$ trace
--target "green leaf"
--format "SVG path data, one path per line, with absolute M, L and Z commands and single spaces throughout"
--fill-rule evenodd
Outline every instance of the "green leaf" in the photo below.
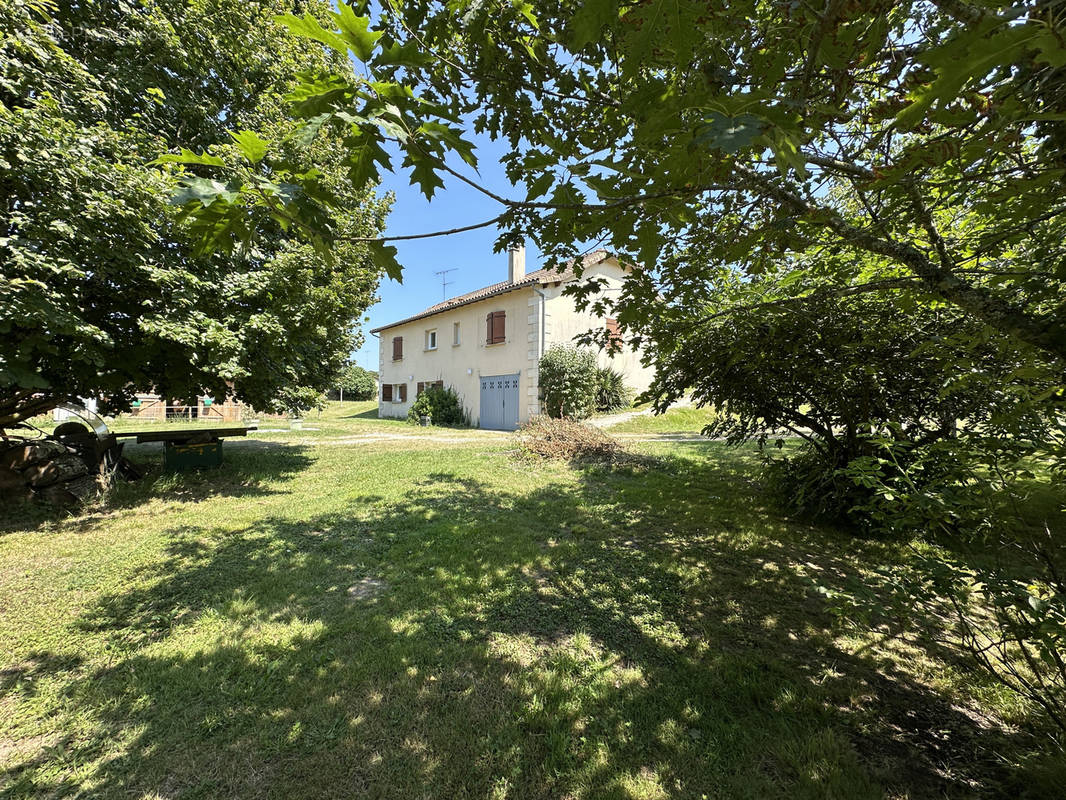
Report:
M 397 259 L 397 248 L 380 241 L 372 241 L 367 243 L 371 258 L 375 265 L 386 273 L 389 277 L 402 284 L 402 268 Z
M 338 21 L 343 36 L 357 57 L 364 62 L 369 61 L 375 48 L 377 40 L 384 34 L 379 31 L 368 31 L 370 18 L 357 16 L 351 7 L 343 3 L 338 3 L 338 13 L 334 15 Z
M 918 125 L 936 101 L 943 106 L 955 99 L 969 81 L 982 79 L 997 67 L 1013 63 L 1025 47 L 1033 42 L 1036 33 L 1028 24 L 1004 27 L 989 37 L 978 36 L 981 30 L 969 30 L 927 53 L 924 60 L 936 69 L 936 77 L 932 82 L 910 93 L 911 104 L 902 109 L 895 117 L 896 127 L 908 131 Z
M 295 35 L 314 40 L 319 42 L 342 54 L 347 55 L 349 48 L 349 43 L 337 33 L 327 30 L 309 13 L 305 13 L 302 18 L 289 14 L 276 16 L 275 20 L 286 27 Z
M 1066 65 L 1066 48 L 1060 35 L 1049 29 L 1036 36 L 1033 43 L 1039 53 L 1037 61 L 1047 63 L 1053 67 L 1060 68 Z
M 437 171 L 442 163 L 441 159 L 435 157 L 414 148 L 408 150 L 403 166 L 411 167 L 411 177 L 410 181 L 412 185 L 417 184 L 427 199 L 432 199 L 436 189 L 444 187 L 444 183 Z
M 154 165 L 166 163 L 174 163 L 224 167 L 226 165 L 224 160 L 216 156 L 210 155 L 205 152 L 199 154 L 182 147 L 180 154 L 164 154 L 158 157 L 150 163 Z
M 601 38 L 602 28 L 618 19 L 618 9 L 616 3 L 612 0 L 588 0 L 581 4 L 571 20 L 570 29 L 570 45 L 575 50 L 580 50 L 588 44 Z
M 388 155 L 374 136 L 364 135 L 358 137 L 350 147 L 345 162 L 348 168 L 349 179 L 355 186 L 361 186 L 370 181 L 377 181 L 380 176 L 376 163 L 387 169 L 391 166 L 391 161 Z
M 231 132 L 231 135 L 244 156 L 250 163 L 255 164 L 262 160 L 268 150 L 268 144 L 253 131 L 248 130 L 244 130 L 236 133 Z
M 750 114 L 744 114 L 734 117 L 727 116 L 718 112 L 710 112 L 705 119 L 703 124 L 697 127 L 694 138 L 694 144 L 703 145 L 729 153 L 733 153 L 750 146 L 766 129 L 767 123 L 764 119 Z
M 410 66 L 420 66 L 432 63 L 432 57 L 422 49 L 413 41 L 408 41 L 402 44 L 397 42 L 381 48 L 376 63 L 383 65 Z
M 310 147 L 322 127 L 332 116 L 328 113 L 322 113 L 309 119 L 292 134 L 292 138 L 304 148 Z
M 443 142 L 452 150 L 459 154 L 463 161 L 473 168 L 477 168 L 477 160 L 472 143 L 462 138 L 460 130 L 435 121 L 426 121 L 417 130 L 433 139 Z
M 539 31 L 540 27 L 539 23 L 534 13 L 533 5 L 523 0 L 513 0 L 513 6 L 530 24 L 534 29 Z
M 233 188 L 216 180 L 194 176 L 188 176 L 182 179 L 179 189 L 171 197 L 171 204 L 183 206 L 192 203 L 199 203 L 204 206 L 208 206 L 220 199 L 231 203 L 240 193 Z
M 544 196 L 554 183 L 556 176 L 552 173 L 548 172 L 540 176 L 529 184 L 526 200 L 531 201 L 536 198 Z

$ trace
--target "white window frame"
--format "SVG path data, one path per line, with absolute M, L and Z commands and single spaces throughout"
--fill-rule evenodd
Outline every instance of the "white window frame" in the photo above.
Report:
M 453 322 L 453 338 L 452 347 L 461 346 L 461 327 L 460 322 Z
M 425 350 L 429 351 L 432 350 L 436 350 L 438 345 L 437 340 L 437 328 L 432 329 L 427 329 L 425 333 Z M 432 344 L 430 343 L 432 336 Z

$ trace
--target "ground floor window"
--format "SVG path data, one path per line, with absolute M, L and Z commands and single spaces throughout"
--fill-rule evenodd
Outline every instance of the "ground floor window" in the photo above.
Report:
M 417 383 L 416 392 L 416 397 L 421 395 L 425 390 L 431 387 L 436 387 L 443 388 L 444 384 L 443 380 L 436 380 L 438 381 L 426 382 L 421 382 Z

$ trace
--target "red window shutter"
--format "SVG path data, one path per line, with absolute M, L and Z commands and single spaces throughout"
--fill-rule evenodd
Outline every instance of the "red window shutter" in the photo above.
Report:
M 390 384 L 382 384 L 382 400 L 386 402 L 391 402 L 393 398 L 393 386 Z
M 403 357 L 403 337 L 393 337 L 393 360 L 401 360 Z
M 487 344 L 493 344 L 501 343 L 506 341 L 505 328 L 505 312 L 500 311 L 490 313 L 487 318 Z
M 610 318 L 606 318 L 606 328 L 608 335 L 609 344 L 621 344 L 621 337 L 619 325 L 616 319 Z

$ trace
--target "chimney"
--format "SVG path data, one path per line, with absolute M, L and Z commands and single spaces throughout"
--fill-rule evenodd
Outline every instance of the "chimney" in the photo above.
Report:
M 519 282 L 524 279 L 526 273 L 525 258 L 525 248 L 523 244 L 508 250 L 509 282 L 513 284 Z

